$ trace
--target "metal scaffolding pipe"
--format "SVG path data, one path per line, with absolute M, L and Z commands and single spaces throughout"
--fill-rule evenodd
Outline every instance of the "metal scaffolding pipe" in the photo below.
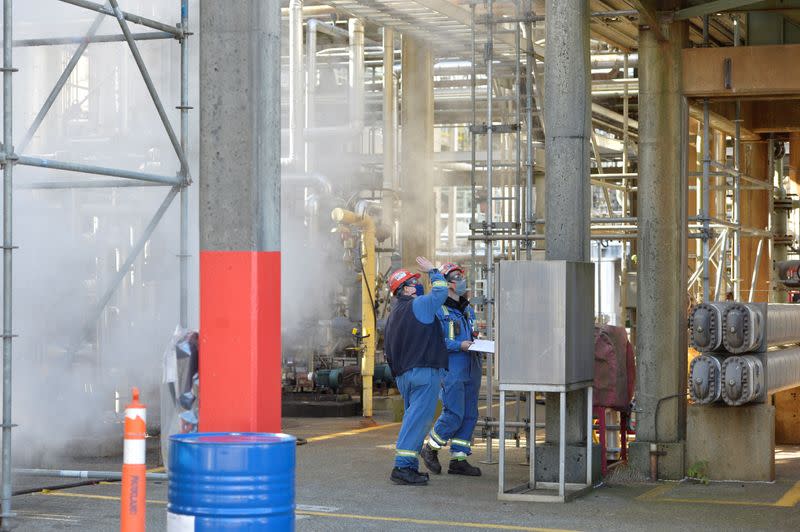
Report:
M 96 36 L 72 37 L 60 37 L 16 40 L 12 43 L 15 48 L 22 47 L 30 47 L 49 46 L 66 45 L 88 43 L 102 43 L 123 42 L 127 41 L 124 35 L 94 35 Z M 146 32 L 142 33 L 132 33 L 133 40 L 140 41 L 174 39 L 175 35 L 165 32 Z M 104 16 L 100 16 L 100 21 L 104 20 Z
M 123 17 L 126 21 L 169 33 L 177 38 L 182 37 L 182 30 L 173 26 L 150 19 L 119 10 L 118 6 L 112 5 L 113 9 L 107 6 L 84 0 L 58 0 L 62 2 L 73 5 L 110 16 Z
M 167 184 L 117 179 L 119 180 L 84 180 L 78 181 L 74 180 L 52 181 L 45 181 L 15 185 L 16 190 L 52 190 L 75 189 L 108 188 L 156 187 L 163 186 L 172 186 Z
M 182 165 L 180 173 L 182 184 L 180 192 L 179 254 L 179 326 L 187 329 L 189 325 L 188 310 L 188 297 L 189 273 L 188 269 L 189 255 L 188 245 L 189 235 L 189 198 L 190 168 Z M 188 0 L 181 0 L 181 21 L 180 25 L 183 35 L 180 41 L 181 63 L 181 78 L 180 83 L 181 99 L 179 108 L 180 112 L 180 142 L 182 153 L 188 153 L 189 124 L 189 74 L 190 63 L 188 43 L 188 19 Z
M 167 176 L 133 171 L 88 165 L 63 161 L 25 156 L 18 156 L 17 164 L 42 168 L 117 177 L 161 184 L 164 185 L 181 185 L 182 179 L 176 176 Z
M 13 116 L 13 100 L 12 75 L 15 71 L 12 59 L 13 44 L 12 27 L 12 0 L 4 0 L 3 5 L 3 379 L 2 460 L 2 510 L 0 517 L 2 530 L 12 530 L 10 520 L 14 515 L 11 508 L 12 492 L 11 467 L 12 397 L 12 340 L 14 336 L 12 325 L 12 295 L 13 285 L 12 281 L 13 251 L 14 247 L 12 226 L 13 222 L 13 180 L 14 152 L 12 120 Z
M 19 468 L 13 470 L 13 474 L 20 475 L 38 477 L 78 478 L 89 479 L 122 480 L 122 472 L 112 471 L 76 470 L 40 469 L 29 469 Z M 146 480 L 153 480 L 164 481 L 168 480 L 168 474 L 164 473 L 146 472 Z

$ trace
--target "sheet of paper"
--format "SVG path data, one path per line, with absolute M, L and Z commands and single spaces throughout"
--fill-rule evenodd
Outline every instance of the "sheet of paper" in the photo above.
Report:
M 469 349 L 469 351 L 474 351 L 486 353 L 495 353 L 495 342 L 491 340 L 481 339 L 475 339 Z

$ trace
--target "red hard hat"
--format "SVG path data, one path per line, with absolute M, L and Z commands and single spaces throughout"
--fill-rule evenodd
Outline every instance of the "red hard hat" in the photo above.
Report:
M 391 293 L 395 293 L 399 287 L 411 279 L 419 278 L 420 274 L 415 274 L 406 269 L 401 268 L 392 273 L 389 278 L 389 285 Z
M 447 263 L 443 265 L 439 269 L 443 276 L 447 277 L 448 274 L 454 271 L 459 271 L 464 274 L 463 268 L 457 264 L 453 263 Z

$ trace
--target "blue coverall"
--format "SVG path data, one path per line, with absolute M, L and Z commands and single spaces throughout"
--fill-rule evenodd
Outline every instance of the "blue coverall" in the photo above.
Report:
M 449 357 L 449 368 L 444 379 L 442 393 L 443 411 L 429 434 L 429 443 L 435 450 L 445 446 L 449 439 L 451 444 L 451 458 L 462 459 L 471 454 L 471 440 L 478 417 L 478 399 L 481 382 L 482 369 L 479 353 L 461 350 L 461 342 L 473 340 L 474 311 L 463 298 L 459 303 L 450 298 L 437 312 L 437 318 L 442 325 Z
M 422 366 L 417 364 L 396 377 L 396 383 L 404 401 L 405 411 L 396 446 L 395 467 L 418 469 L 418 456 L 435 413 L 438 396 L 447 363 L 446 359 L 439 363 Z M 415 298 L 411 304 L 414 318 L 421 324 L 432 324 L 436 318 L 436 312 L 446 299 L 448 291 L 445 279 L 437 270 L 431 270 L 430 275 L 432 286 L 430 293 Z M 392 353 L 393 358 L 397 359 L 414 353 Z M 431 347 L 431 352 L 441 349 L 439 345 Z M 389 321 L 393 318 L 390 313 Z

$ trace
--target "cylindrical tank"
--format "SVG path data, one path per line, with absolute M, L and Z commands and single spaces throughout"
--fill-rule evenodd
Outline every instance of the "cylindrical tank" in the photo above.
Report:
M 170 440 L 167 532 L 197 531 L 201 532 L 218 530 L 244 532 L 268 530 L 293 531 L 295 518 L 295 458 L 296 438 L 286 434 L 256 433 L 195 433 L 173 435 Z

